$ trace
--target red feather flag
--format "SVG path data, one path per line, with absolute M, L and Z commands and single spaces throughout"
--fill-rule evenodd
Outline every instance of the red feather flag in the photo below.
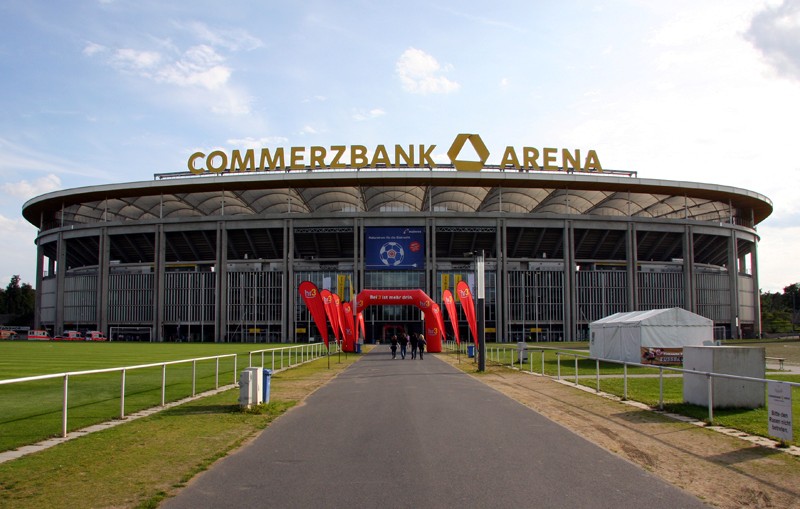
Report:
M 457 294 L 461 303 L 471 331 L 476 348 L 478 347 L 478 341 L 476 315 L 476 310 L 471 291 L 467 283 L 463 280 L 460 280 L 457 286 Z
M 324 342 L 326 349 L 328 348 L 328 331 L 323 300 L 318 288 L 312 283 L 308 281 L 304 281 L 298 287 L 300 295 L 308 308 L 312 318 Z

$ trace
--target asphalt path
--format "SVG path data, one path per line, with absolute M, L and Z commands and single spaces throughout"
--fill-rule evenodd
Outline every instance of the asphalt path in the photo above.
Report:
M 387 346 L 380 346 L 277 420 L 249 444 L 220 461 L 189 483 L 176 497 L 165 500 L 163 508 L 236 508 L 265 507 L 296 508 L 443 508 L 447 507 L 552 508 L 683 508 L 706 507 L 699 499 L 666 483 L 629 462 L 597 446 L 429 354 L 422 360 L 392 360 Z

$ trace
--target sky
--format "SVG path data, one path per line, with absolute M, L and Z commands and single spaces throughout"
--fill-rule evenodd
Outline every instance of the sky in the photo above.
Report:
M 94 185 L 152 180 L 155 173 L 186 171 L 187 157 L 196 151 L 299 146 L 437 144 L 433 158 L 446 163 L 446 151 L 457 133 L 478 133 L 492 153 L 488 163 L 497 164 L 506 145 L 595 150 L 604 169 L 635 171 L 640 178 L 691 181 L 732 186 L 766 195 L 774 204 L 774 213 L 759 225 L 759 287 L 773 292 L 800 281 L 800 158 L 797 154 L 800 112 L 800 0 L 720 0 L 500 1 L 491 6 L 479 1 L 229 1 L 73 0 L 67 3 L 39 0 L 0 0 L 0 247 L 0 285 L 5 287 L 13 274 L 35 285 L 36 229 L 20 216 L 26 200 L 51 191 Z

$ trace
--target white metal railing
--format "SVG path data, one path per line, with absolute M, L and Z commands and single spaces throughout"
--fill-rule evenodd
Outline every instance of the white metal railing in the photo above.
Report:
M 572 352 L 556 351 L 557 371 L 556 379 L 561 380 L 561 356 L 572 356 L 574 360 L 575 379 L 574 384 L 579 386 L 579 358 L 595 361 L 595 368 L 596 392 L 600 392 L 600 362 L 623 365 L 623 400 L 628 400 L 628 366 L 659 370 L 659 410 L 664 408 L 664 395 L 663 380 L 665 371 L 677 373 L 683 376 L 687 374 L 706 377 L 708 394 L 708 422 L 712 425 L 714 418 L 714 397 L 713 384 L 715 378 L 720 378 L 752 382 L 765 384 L 775 380 L 737 375 L 685 369 L 674 367 L 606 359 L 600 359 L 585 355 Z M 800 382 L 781 382 L 792 387 L 800 387 Z M 532 351 L 540 350 L 540 348 L 525 348 Z
M 285 347 L 257 350 L 249 352 L 248 366 L 253 368 L 253 354 L 260 354 L 261 358 L 261 367 L 265 368 L 265 355 L 269 352 L 271 355 L 271 369 L 273 373 L 285 369 L 326 356 L 330 353 L 321 342 L 319 343 L 311 343 Z M 279 353 L 280 365 L 276 370 L 276 353 Z M 284 354 L 288 352 L 288 358 L 286 367 L 284 367 Z M 335 350 L 338 350 L 339 346 L 336 342 L 331 342 L 335 345 Z
M 196 396 L 196 365 L 198 361 L 215 360 L 215 388 L 219 388 L 219 362 L 221 358 L 233 357 L 234 369 L 233 367 L 234 378 L 233 383 L 237 383 L 237 354 L 221 355 L 140 365 L 112 368 L 60 373 L 4 380 L 0 380 L 0 385 L 4 385 L 59 378 L 63 378 L 62 411 L 62 437 L 67 437 L 68 419 L 68 394 L 70 377 L 85 375 L 117 372 L 121 372 L 120 403 L 120 418 L 125 418 L 125 403 L 126 375 L 128 371 L 139 369 L 158 367 L 162 367 L 161 386 L 161 401 L 160 406 L 165 406 L 166 390 L 166 366 L 192 362 L 192 396 Z
M 659 409 L 664 409 L 664 371 L 673 372 L 682 376 L 686 374 L 706 377 L 708 390 L 708 423 L 713 423 L 714 415 L 713 382 L 715 378 L 724 378 L 765 384 L 773 380 L 736 375 L 683 369 L 675 367 L 654 365 L 606 359 L 598 359 L 590 356 L 555 348 L 527 346 L 523 349 L 508 347 L 493 347 L 487 348 L 487 359 L 498 364 L 505 364 L 505 353 L 512 353 L 510 366 L 525 371 L 523 361 L 524 356 L 518 355 L 521 351 L 528 352 L 539 352 L 541 356 L 541 370 L 538 374 L 533 369 L 533 355 L 529 355 L 529 372 L 561 380 L 561 357 L 574 357 L 574 384 L 579 386 L 579 358 L 595 361 L 595 376 L 596 392 L 600 392 L 600 362 L 623 365 L 623 400 L 628 400 L 628 366 L 659 370 Z M 555 352 L 556 358 L 556 377 L 545 373 L 545 351 Z M 456 351 L 455 341 L 447 341 L 445 345 L 449 351 Z M 793 387 L 800 387 L 800 382 L 781 382 Z

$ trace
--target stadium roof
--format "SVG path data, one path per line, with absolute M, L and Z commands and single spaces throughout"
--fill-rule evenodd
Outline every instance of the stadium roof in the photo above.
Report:
M 85 187 L 52 192 L 29 200 L 23 207 L 23 215 L 31 223 L 43 229 L 57 227 L 56 217 L 66 225 L 110 221 L 140 221 L 187 217 L 263 215 L 294 213 L 349 214 L 363 212 L 436 212 L 583 215 L 726 221 L 736 218 L 742 224 L 753 227 L 771 214 L 773 208 L 770 199 L 752 191 L 721 185 L 579 173 L 502 171 L 489 168 L 479 172 L 456 171 L 451 167 L 440 166 L 435 169 L 417 168 L 354 170 L 331 170 L 231 173 L 197 176 L 184 173 L 161 175 L 157 180 Z

